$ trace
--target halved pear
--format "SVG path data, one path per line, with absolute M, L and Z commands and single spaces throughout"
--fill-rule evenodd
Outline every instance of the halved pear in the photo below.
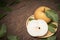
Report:
M 46 34 L 48 31 L 48 27 L 47 23 L 43 20 L 41 19 L 37 19 L 39 20 L 32 20 L 28 22 L 27 27 L 27 31 L 29 34 L 30 35 L 34 37 L 42 36 L 46 35 Z

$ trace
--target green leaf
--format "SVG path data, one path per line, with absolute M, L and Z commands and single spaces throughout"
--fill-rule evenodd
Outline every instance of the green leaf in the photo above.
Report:
M 40 40 L 47 40 L 47 38 L 43 38 Z
M 18 40 L 20 39 L 16 36 L 10 36 L 12 35 L 8 36 L 8 40 Z
M 54 35 L 48 38 L 46 39 L 49 40 L 56 40 L 56 35 Z
M 53 10 L 48 10 L 45 12 L 47 17 L 49 17 L 52 21 L 57 22 L 58 22 L 58 17 L 57 13 Z
M 7 12 L 12 11 L 12 9 L 8 7 L 0 7 L 0 9 L 1 9 Z
M 35 19 L 32 18 L 29 19 L 30 21 Z
M 50 23 L 49 25 L 54 28 L 56 28 L 58 27 L 54 24 Z
M 56 40 L 56 35 L 52 35 L 54 36 L 51 36 L 47 38 L 43 38 L 40 40 Z
M 0 14 L 0 19 L 1 19 L 7 14 Z
M 0 29 L 0 37 L 2 37 L 6 34 L 7 28 L 6 30 L 6 25 L 4 24 L 3 23 Z
M 54 30 L 52 25 L 48 25 L 48 30 L 52 32 L 53 33 L 55 33 L 55 30 Z

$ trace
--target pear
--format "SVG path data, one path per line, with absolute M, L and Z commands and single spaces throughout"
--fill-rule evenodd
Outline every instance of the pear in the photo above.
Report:
M 34 13 L 35 20 L 36 19 L 42 19 L 46 21 L 48 23 L 52 20 L 46 16 L 45 11 L 50 10 L 50 8 L 43 6 L 38 8 L 37 8 Z

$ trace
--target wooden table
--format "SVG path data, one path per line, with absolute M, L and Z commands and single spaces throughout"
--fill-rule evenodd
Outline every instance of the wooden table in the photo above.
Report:
M 24 1 L 18 4 L 11 6 L 13 10 L 12 12 L 7 13 L 8 15 L 3 19 L 3 23 L 6 23 L 8 28 L 8 34 L 11 35 L 9 34 L 17 35 L 20 39 L 21 40 L 41 40 L 38 38 L 34 38 L 30 36 L 27 32 L 26 27 L 26 21 L 29 16 L 33 14 L 34 14 L 35 9 L 39 7 L 40 6 L 46 6 L 51 8 L 52 9 L 56 10 L 59 15 L 60 15 L 59 13 L 60 13 L 58 9 L 57 10 L 57 5 L 52 2 L 41 1 L 37 0 L 39 1 L 33 0 L 29 1 Z M 59 30 L 60 27 L 59 27 L 57 33 L 57 40 L 60 40 L 60 35 L 59 37 L 60 33 L 60 28 Z

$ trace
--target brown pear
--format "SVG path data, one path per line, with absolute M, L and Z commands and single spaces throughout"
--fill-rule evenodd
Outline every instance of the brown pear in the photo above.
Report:
M 37 8 L 34 13 L 35 20 L 36 19 L 42 19 L 46 21 L 48 23 L 52 20 L 46 16 L 45 11 L 50 10 L 50 8 L 43 6 L 38 8 Z

